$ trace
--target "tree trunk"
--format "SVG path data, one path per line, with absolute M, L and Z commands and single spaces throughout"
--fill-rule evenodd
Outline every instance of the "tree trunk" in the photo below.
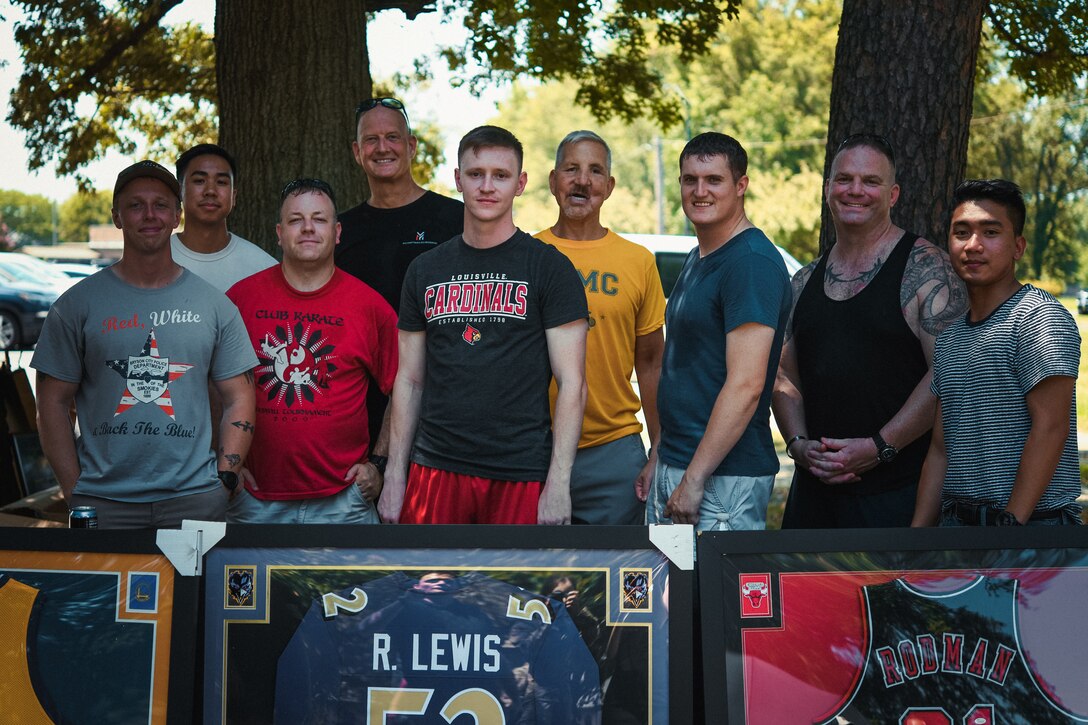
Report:
M 825 179 L 835 150 L 843 138 L 854 133 L 874 133 L 886 136 L 895 151 L 901 196 L 891 215 L 896 224 L 922 235 L 942 246 L 946 246 L 951 194 L 965 174 L 976 62 L 986 0 L 912 0 L 844 0 L 832 82 Z M 823 208 L 820 247 L 822 253 L 834 242 L 834 229 L 825 203 Z
M 274 227 L 278 219 L 279 193 L 286 182 L 301 176 L 321 178 L 333 186 L 339 211 L 361 202 L 366 191 L 365 177 L 352 158 L 351 143 L 354 139 L 354 107 L 370 95 L 371 84 L 366 43 L 366 3 L 361 0 L 222 0 L 216 5 L 215 38 L 220 120 L 219 142 L 236 157 L 238 165 L 238 203 L 228 222 L 231 230 L 274 253 L 278 251 Z

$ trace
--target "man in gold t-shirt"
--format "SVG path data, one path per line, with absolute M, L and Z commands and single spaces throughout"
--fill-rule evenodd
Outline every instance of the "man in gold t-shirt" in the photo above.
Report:
M 555 168 L 549 173 L 549 186 L 560 208 L 556 225 L 537 234 L 537 238 L 558 248 L 571 260 L 582 278 L 590 312 L 586 354 L 587 396 L 582 431 L 571 477 L 572 524 L 643 524 L 644 504 L 656 463 L 654 449 L 659 433 L 656 399 L 664 340 L 663 332 L 665 300 L 652 252 L 605 229 L 600 220 L 601 206 L 614 190 L 615 180 L 610 174 L 611 152 L 606 142 L 594 132 L 580 130 L 568 134 L 557 147 Z M 635 416 L 641 406 L 644 412 L 651 443 L 649 462 L 641 439 L 642 426 Z M 637 375 L 642 402 L 630 383 L 633 369 Z

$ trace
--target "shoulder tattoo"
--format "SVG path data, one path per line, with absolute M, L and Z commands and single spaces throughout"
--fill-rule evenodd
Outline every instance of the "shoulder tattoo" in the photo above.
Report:
M 928 242 L 921 240 L 913 246 L 901 284 L 901 306 L 906 314 L 912 303 L 917 301 L 920 328 L 930 335 L 935 336 L 965 312 L 968 305 L 966 291 L 962 281 L 954 272 L 947 253 Z
M 796 272 L 791 279 L 791 288 L 793 301 L 784 332 L 784 342 L 788 342 L 792 339 L 793 333 L 793 321 L 797 303 L 806 285 L 811 278 L 814 271 L 820 260 L 819 256 L 818 258 Z

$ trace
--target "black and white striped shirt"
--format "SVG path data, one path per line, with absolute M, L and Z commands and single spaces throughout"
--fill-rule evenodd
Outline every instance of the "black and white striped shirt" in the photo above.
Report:
M 1025 396 L 1038 383 L 1051 376 L 1077 377 L 1080 354 L 1080 335 L 1073 317 L 1053 296 L 1027 284 L 981 322 L 969 322 L 966 315 L 947 328 L 936 340 L 932 391 L 940 400 L 948 463 L 942 499 L 994 504 L 1003 509 L 1010 496 L 1031 424 Z M 1076 435 L 1075 393 L 1069 409 L 1070 430 L 1056 472 L 1035 510 L 1044 511 L 1073 506 L 1081 490 Z

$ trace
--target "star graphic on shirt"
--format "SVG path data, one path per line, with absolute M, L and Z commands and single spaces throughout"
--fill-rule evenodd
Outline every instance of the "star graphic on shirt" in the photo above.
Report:
M 171 419 L 175 419 L 174 410 L 169 390 L 169 384 L 183 375 L 195 365 L 182 363 L 171 363 L 169 358 L 160 357 L 154 328 L 152 328 L 139 355 L 120 359 L 106 361 L 106 366 L 121 375 L 126 381 L 126 388 L 122 395 L 114 415 L 116 417 L 138 403 L 156 403 Z

